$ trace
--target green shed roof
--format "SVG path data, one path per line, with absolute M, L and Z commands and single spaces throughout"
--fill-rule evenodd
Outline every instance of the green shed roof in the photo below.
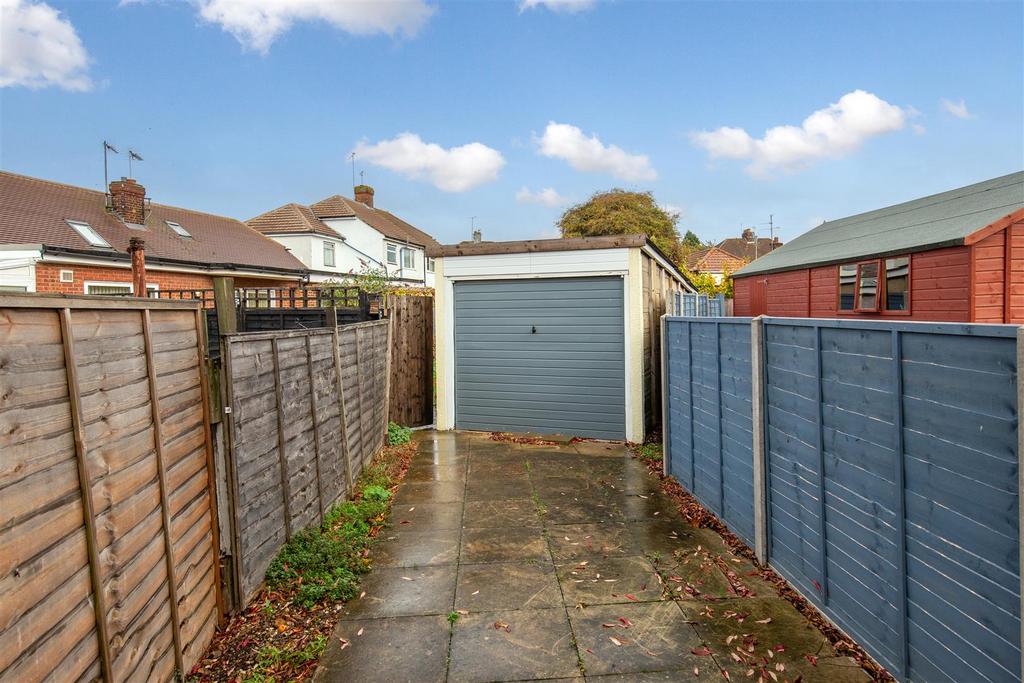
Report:
M 761 273 L 777 272 L 871 257 L 913 252 L 962 244 L 969 235 L 1024 207 L 1024 171 L 1022 171 L 964 187 L 884 208 L 824 223 L 749 264 L 734 274 L 739 277 Z

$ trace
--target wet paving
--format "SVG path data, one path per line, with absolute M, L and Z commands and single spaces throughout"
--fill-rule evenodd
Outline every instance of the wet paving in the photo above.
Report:
M 390 525 L 373 549 L 374 569 L 362 582 L 363 597 L 348 604 L 317 673 L 317 681 L 400 682 L 579 681 L 794 681 L 842 683 L 869 679 L 851 659 L 837 657 L 821 633 L 752 573 L 753 566 L 730 552 L 716 533 L 683 522 L 655 478 L 619 444 L 600 442 L 543 446 L 496 442 L 483 433 L 417 432 L 418 451 L 394 502 Z

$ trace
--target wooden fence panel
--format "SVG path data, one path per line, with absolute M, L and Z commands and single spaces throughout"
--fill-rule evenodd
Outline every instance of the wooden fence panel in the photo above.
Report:
M 405 426 L 421 426 L 433 423 L 433 398 L 434 394 L 433 353 L 434 298 L 430 296 L 408 295 L 388 295 L 388 317 L 393 320 L 392 336 L 392 353 L 390 375 L 391 389 L 389 403 L 389 420 Z
M 189 670 L 206 647 L 220 615 L 214 501 L 210 496 L 209 441 L 203 393 L 201 317 L 195 304 L 84 297 L 0 296 L 0 497 L 0 681 L 107 679 L 172 681 L 176 672 Z
M 226 392 L 229 408 L 229 462 L 233 499 L 235 573 L 239 604 L 245 604 L 261 584 L 271 560 L 288 539 L 302 529 L 320 523 L 332 504 L 351 493 L 351 482 L 383 445 L 385 429 L 388 320 L 332 328 L 228 335 L 224 336 Z

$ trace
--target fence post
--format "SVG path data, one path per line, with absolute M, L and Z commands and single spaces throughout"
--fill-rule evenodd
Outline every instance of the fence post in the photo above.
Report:
M 768 558 L 767 545 L 767 520 L 766 491 L 767 487 L 764 400 L 764 318 L 760 316 L 753 319 L 751 323 L 752 412 L 753 499 L 755 555 L 760 565 L 767 565 Z
M 662 314 L 660 321 L 661 353 L 661 374 L 662 380 L 661 387 L 662 397 L 661 406 L 663 461 L 663 476 L 669 476 L 670 446 L 671 441 L 670 436 L 669 398 L 670 390 L 669 350 L 667 340 L 668 314 Z
M 107 611 L 99 552 L 91 480 L 88 465 L 75 351 L 70 308 L 60 310 L 60 317 L 66 376 L 78 474 L 82 499 L 83 518 L 90 573 L 100 664 L 104 679 L 109 682 L 113 681 L 112 660 L 106 616 Z
M 233 400 L 233 380 L 231 356 L 231 343 L 229 337 L 221 336 L 222 385 L 223 407 L 226 442 L 225 455 L 229 512 L 229 524 L 233 589 L 233 598 L 235 609 L 241 609 L 245 606 L 242 583 L 242 561 L 240 545 L 240 534 L 241 526 L 239 518 L 240 493 L 237 473 L 235 421 L 232 414 Z
M 220 335 L 232 334 L 238 331 L 237 310 L 235 303 L 234 281 L 232 277 L 214 277 L 213 281 L 214 289 L 214 303 L 218 320 L 218 328 Z
M 1024 508 L 1021 497 L 1024 492 L 1024 469 L 1020 466 L 1022 454 L 1024 454 L 1024 427 L 1021 423 L 1020 416 L 1021 405 L 1024 405 L 1024 378 L 1021 371 L 1024 366 L 1024 327 L 1018 327 L 1017 334 L 1016 361 L 1017 383 L 1017 397 L 1018 449 L 1017 453 L 1018 461 L 1018 514 L 1019 560 L 1018 571 L 1020 575 L 1021 623 L 1020 643 L 1021 647 L 1021 675 L 1024 676 Z

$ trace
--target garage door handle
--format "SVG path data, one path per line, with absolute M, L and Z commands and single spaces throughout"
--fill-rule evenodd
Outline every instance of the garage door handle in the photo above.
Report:
M 532 333 L 534 334 L 538 333 L 537 332 L 536 326 L 532 326 Z

